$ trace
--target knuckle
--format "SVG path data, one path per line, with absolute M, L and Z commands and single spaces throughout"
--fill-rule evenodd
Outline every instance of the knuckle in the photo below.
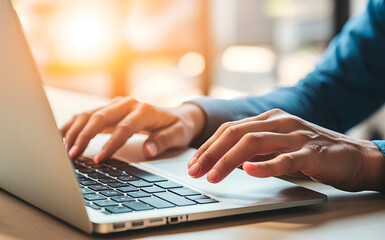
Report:
M 227 156 L 225 154 L 225 157 L 224 155 L 220 161 L 220 168 L 219 166 L 218 170 L 227 171 L 231 170 L 229 169 L 232 168 L 234 163 L 233 163 L 232 159 L 231 159 Z
M 295 139 L 296 139 L 302 142 L 305 142 L 309 141 L 312 137 L 308 132 L 300 130 L 296 131 L 294 131 L 288 134 L 291 136 Z
M 242 138 L 242 141 L 244 141 L 248 144 L 259 145 L 259 143 L 261 143 L 263 136 L 263 134 L 259 133 L 249 133 L 245 134 Z
M 235 126 L 230 126 L 232 127 L 228 127 L 224 132 L 225 136 L 232 137 L 237 135 L 239 131 L 239 127 Z
M 289 172 L 293 169 L 295 164 L 295 160 L 293 156 L 290 154 L 282 154 L 282 161 L 286 167 Z
M 206 151 L 202 156 L 202 160 L 205 162 L 210 162 L 210 163 L 214 162 L 214 158 L 213 154 L 209 151 Z
M 268 111 L 267 112 L 272 115 L 282 114 L 283 113 L 287 113 L 282 110 L 278 108 L 273 108 L 275 109 L 272 109 Z
M 91 115 L 90 119 L 95 120 L 93 121 L 101 122 L 105 121 L 107 116 L 106 116 L 105 112 L 99 111 L 95 112 L 95 113 Z
M 120 100 L 123 104 L 124 106 L 128 107 L 134 104 L 137 104 L 138 102 L 137 100 L 129 96 L 125 96 L 127 97 L 122 97 L 122 99 Z
M 86 112 L 85 112 L 78 114 L 74 117 L 77 119 L 88 119 L 90 117 L 90 113 Z
M 116 127 L 119 131 L 128 132 L 130 132 L 132 130 L 132 126 L 127 122 L 126 122 L 122 121 L 124 122 L 119 122 Z
M 231 122 L 228 122 L 224 123 L 220 126 L 218 130 L 222 131 L 223 132 L 228 128 L 232 126 L 234 124 Z
M 159 133 L 156 138 L 157 138 L 157 143 L 158 143 L 163 146 L 163 144 L 164 146 L 166 142 L 167 144 L 169 136 L 166 134 L 162 132 L 163 133 Z
M 153 110 L 154 108 L 153 106 L 147 103 L 139 103 L 138 105 L 138 109 L 143 112 L 149 112 Z

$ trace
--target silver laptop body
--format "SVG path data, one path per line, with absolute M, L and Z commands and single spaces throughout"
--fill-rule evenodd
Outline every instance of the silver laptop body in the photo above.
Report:
M 24 36 L 21 25 L 10 1 L 0 0 L 0 136 L 0 187 L 12 194 L 70 224 L 88 233 L 106 233 L 164 225 L 239 214 L 323 203 L 327 196 L 276 178 L 259 179 L 250 176 L 237 169 L 220 184 L 210 184 L 204 179 L 193 179 L 187 175 L 187 163 L 194 153 L 194 149 L 181 150 L 178 155 L 166 154 L 160 160 L 135 163 L 136 167 L 169 179 L 208 196 L 219 202 L 144 211 L 135 211 L 119 214 L 106 214 L 86 206 L 75 175 L 73 165 L 67 154 L 46 97 L 38 71 Z M 141 138 L 135 137 L 124 146 L 130 151 L 125 160 L 137 162 L 140 158 L 145 159 L 141 152 Z

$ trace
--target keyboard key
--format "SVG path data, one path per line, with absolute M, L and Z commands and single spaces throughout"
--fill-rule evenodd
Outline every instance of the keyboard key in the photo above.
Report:
M 138 178 L 133 176 L 127 175 L 123 176 L 119 176 L 116 178 L 122 181 L 127 182 L 132 181 L 139 180 Z
M 108 174 L 112 176 L 119 176 L 123 174 L 123 172 L 119 170 L 110 168 L 105 167 L 107 168 L 103 170 L 105 171 L 102 171 L 103 173 Z
M 102 209 L 98 206 L 94 204 L 87 203 L 86 206 L 93 208 L 95 210 L 99 210 Z
M 106 178 L 106 175 L 100 173 L 94 172 L 96 173 L 89 173 L 87 174 L 90 178 L 91 177 L 95 179 Z
M 128 165 L 127 163 L 117 160 L 113 159 L 110 159 L 104 163 L 106 165 L 116 167 L 114 166 Z
M 206 199 L 199 199 L 193 200 L 199 203 L 200 204 L 215 203 L 219 202 L 218 201 L 214 199 L 208 198 Z
M 168 180 L 160 176 L 147 172 L 132 166 L 128 165 L 126 166 L 121 166 L 120 169 L 123 170 L 129 174 L 133 175 L 149 182 L 155 182 L 166 181 Z
M 165 192 L 166 190 L 162 188 L 156 186 L 153 186 L 149 187 L 144 187 L 140 189 L 144 191 L 145 191 L 149 193 Z
M 106 198 L 104 196 L 97 194 L 87 194 L 83 196 L 86 200 L 91 201 L 101 200 L 105 200 Z
M 89 186 L 89 188 L 95 191 L 100 191 L 109 190 L 113 190 L 113 189 L 107 186 L 103 185 L 91 185 L 93 186 Z
M 85 181 L 80 181 L 80 184 L 84 186 L 87 186 L 99 184 L 95 181 L 93 180 L 83 180 Z
M 92 191 L 89 189 L 85 188 L 81 188 L 81 192 L 83 195 L 86 194 L 94 193 L 94 191 Z
M 210 198 L 210 197 L 203 195 L 196 195 L 194 196 L 189 196 L 185 197 L 196 202 L 200 204 L 214 203 L 218 202 L 217 200 L 213 199 Z
M 150 206 L 141 202 L 134 201 L 136 202 L 131 202 L 123 203 L 123 205 L 132 209 L 135 211 L 138 211 L 151 210 L 154 208 Z
M 153 186 L 153 184 L 145 181 L 143 180 L 139 180 L 135 181 L 131 181 L 130 184 L 131 185 L 135 187 L 141 188 L 142 187 L 148 187 Z
M 80 167 L 76 169 L 78 170 L 78 171 L 82 173 L 88 173 L 86 174 L 91 173 L 95 173 L 95 170 L 93 169 L 82 167 Z
M 107 207 L 106 210 L 112 213 L 116 214 L 123 213 L 128 213 L 133 211 L 129 208 L 122 206 L 116 206 L 114 207 Z
M 135 198 L 148 197 L 152 196 L 151 195 L 145 192 L 141 191 L 137 191 L 135 192 L 131 192 L 127 193 L 127 195 Z
M 105 191 L 100 191 L 100 195 L 101 194 L 107 197 L 118 196 L 124 195 L 122 193 L 114 190 L 107 190 Z
M 128 187 L 129 185 L 125 183 L 117 182 L 113 183 L 107 183 L 108 186 L 115 188 L 124 187 Z
M 94 205 L 95 204 L 101 207 L 117 206 L 120 205 L 116 202 L 112 200 L 97 200 L 99 201 L 94 201 Z
M 184 186 L 180 184 L 169 180 L 163 182 L 159 182 L 155 183 L 156 185 L 165 189 L 178 188 L 180 188 Z
M 210 197 L 204 195 L 198 194 L 200 195 L 189 196 L 185 197 L 191 200 L 204 199 L 210 199 Z
M 138 199 L 142 202 L 152 206 L 159 209 L 172 207 L 176 206 L 164 200 L 154 196 L 151 197 L 149 197 Z
M 180 196 L 171 192 L 164 192 L 160 193 L 155 193 L 154 195 L 165 200 L 174 204 L 178 206 L 184 206 L 193 205 L 197 204 L 195 202 Z
M 117 190 L 118 190 L 125 193 L 127 192 L 131 192 L 138 191 L 139 189 L 135 187 L 129 186 L 130 187 L 125 187 L 117 188 Z
M 98 179 L 99 182 L 106 183 L 117 183 L 118 181 L 114 179 L 110 178 L 102 178 Z
M 170 191 L 177 194 L 181 196 L 185 196 L 200 195 L 200 193 L 190 189 L 186 188 L 176 188 L 169 190 Z
M 126 202 L 135 201 L 135 198 L 134 198 L 127 196 L 117 196 L 110 198 L 115 201 L 120 203 L 122 202 Z

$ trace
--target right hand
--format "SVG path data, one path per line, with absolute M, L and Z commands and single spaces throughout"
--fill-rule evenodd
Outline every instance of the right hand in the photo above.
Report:
M 61 128 L 62 133 L 65 138 L 67 149 L 71 158 L 75 158 L 83 153 L 91 139 L 101 132 L 107 132 L 112 133 L 110 139 L 104 146 L 101 152 L 94 157 L 94 161 L 98 163 L 110 157 L 134 134 L 142 131 L 146 131 L 150 134 L 143 146 L 143 151 L 147 157 L 155 157 L 162 153 L 168 149 L 186 146 L 202 131 L 205 121 L 205 114 L 199 106 L 190 103 L 184 104 L 177 108 L 169 109 L 161 109 L 146 103 L 139 102 L 130 97 L 117 97 L 110 104 L 90 112 L 87 112 L 76 115 Z

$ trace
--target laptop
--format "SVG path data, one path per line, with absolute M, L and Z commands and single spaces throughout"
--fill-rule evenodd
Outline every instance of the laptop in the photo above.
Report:
M 263 179 L 251 177 L 238 168 L 219 184 L 212 184 L 203 179 L 193 179 L 187 175 L 187 163 L 196 151 L 190 148 L 167 153 L 155 161 L 146 161 L 140 146 L 146 138 L 142 135 L 137 135 L 130 139 L 116 155 L 119 160 L 110 160 L 97 165 L 85 157 L 73 160 L 69 158 L 46 97 L 38 71 L 23 33 L 22 27 L 10 0 L 0 0 L 0 136 L 0 187 L 10 193 L 87 233 L 108 233 L 152 227 L 226 216 L 301 206 L 321 203 L 326 201 L 326 196 L 316 192 L 276 178 Z M 100 148 L 109 136 L 98 136 L 91 144 L 85 154 L 90 154 Z

